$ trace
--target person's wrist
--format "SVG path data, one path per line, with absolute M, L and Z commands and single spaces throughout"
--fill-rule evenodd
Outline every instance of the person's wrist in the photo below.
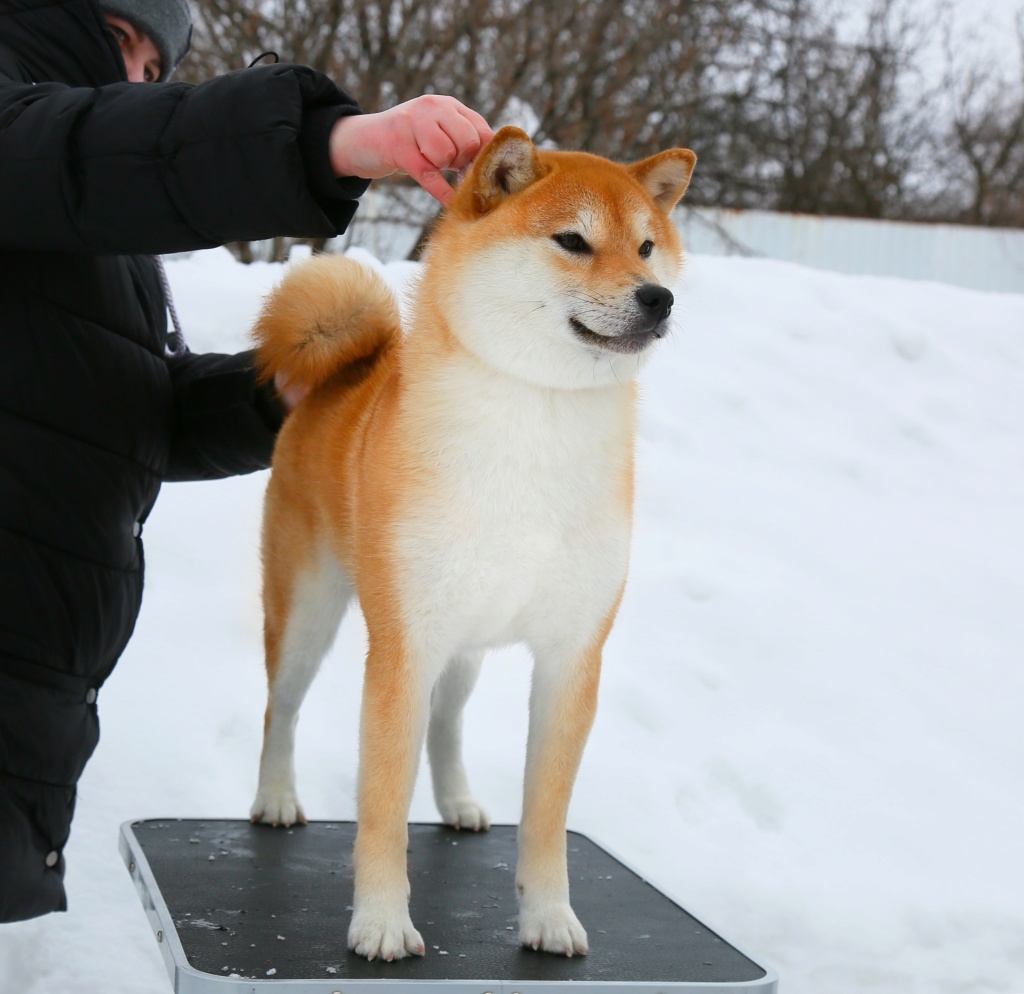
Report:
M 343 116 L 338 119 L 333 126 L 330 134 L 328 146 L 330 163 L 335 176 L 340 177 L 347 176 L 352 177 L 359 176 L 358 167 L 350 154 L 356 143 L 360 122 L 364 120 L 364 116 Z

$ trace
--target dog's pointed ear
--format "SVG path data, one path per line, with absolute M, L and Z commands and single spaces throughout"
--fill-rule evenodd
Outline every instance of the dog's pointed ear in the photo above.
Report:
M 630 172 L 647 190 L 660 210 L 667 214 L 675 207 L 687 189 L 697 158 L 693 152 L 687 149 L 673 148 L 636 163 L 628 167 Z
M 508 197 L 523 190 L 543 175 L 543 170 L 535 147 L 527 134 L 519 128 L 507 126 L 500 130 L 481 152 L 474 164 L 466 185 L 472 190 L 472 205 L 474 213 L 481 216 L 492 210 Z

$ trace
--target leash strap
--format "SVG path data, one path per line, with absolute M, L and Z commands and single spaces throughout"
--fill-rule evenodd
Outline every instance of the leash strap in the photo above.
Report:
M 170 315 L 174 331 L 168 335 L 168 339 L 165 345 L 165 355 L 169 358 L 180 358 L 188 351 L 186 341 L 180 323 L 164 266 L 160 256 L 153 256 L 164 293 L 166 307 Z

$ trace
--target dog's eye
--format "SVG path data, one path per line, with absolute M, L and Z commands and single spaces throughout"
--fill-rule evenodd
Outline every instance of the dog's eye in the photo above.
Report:
M 586 241 L 579 233 L 570 231 L 554 235 L 553 237 L 557 244 L 567 251 L 576 254 L 588 254 L 592 251 L 590 246 Z
M 643 258 L 648 258 L 652 253 L 655 244 L 650 240 L 645 240 L 641 245 L 639 249 L 639 255 Z

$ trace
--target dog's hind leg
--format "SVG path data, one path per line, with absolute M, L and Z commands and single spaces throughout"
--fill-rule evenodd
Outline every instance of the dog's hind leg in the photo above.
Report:
M 463 708 L 478 678 L 483 657 L 483 652 L 456 656 L 451 660 L 433 688 L 431 699 L 431 711 L 427 736 L 427 747 L 436 804 L 444 822 L 458 829 L 487 830 L 490 826 L 489 816 L 471 794 L 464 767 L 462 740 Z
M 289 571 L 290 561 L 278 560 L 274 578 L 264 581 L 274 587 L 265 592 L 265 639 L 269 690 L 257 794 L 250 813 L 252 821 L 285 826 L 306 821 L 295 787 L 294 756 L 295 731 L 300 707 L 308 689 L 334 639 L 342 617 L 353 593 L 352 583 L 331 552 L 323 550 L 289 576 L 280 575 Z
M 560 659 L 558 654 L 538 659 L 534 669 L 530 706 L 530 720 L 516 883 L 520 905 L 520 942 L 526 946 L 569 956 L 587 953 L 587 934 L 570 906 L 566 846 L 566 821 L 573 785 L 596 709 L 602 641 L 575 659 Z

